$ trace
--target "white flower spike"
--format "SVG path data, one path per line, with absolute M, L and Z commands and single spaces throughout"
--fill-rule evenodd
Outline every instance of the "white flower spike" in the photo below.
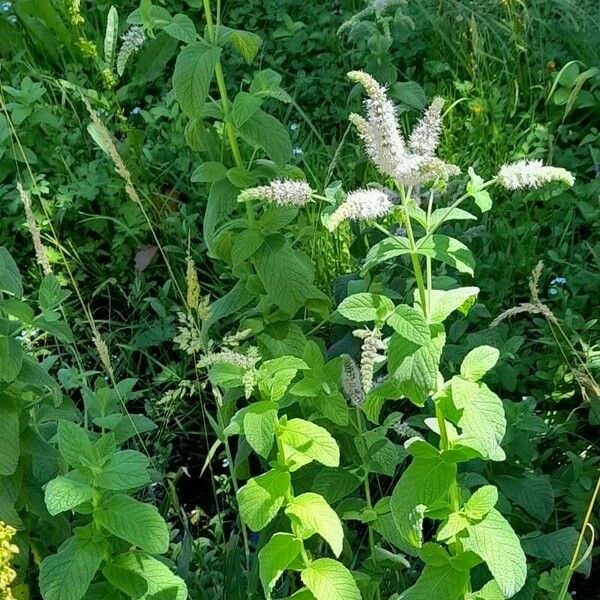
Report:
M 502 166 L 498 174 L 498 179 L 501 185 L 509 190 L 537 188 L 553 181 L 560 181 L 570 186 L 574 185 L 575 179 L 573 174 L 566 169 L 544 165 L 541 160 L 529 160 L 525 159 Z

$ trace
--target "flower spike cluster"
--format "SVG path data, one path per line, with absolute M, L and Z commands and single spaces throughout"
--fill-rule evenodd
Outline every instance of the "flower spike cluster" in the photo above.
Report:
M 329 231 L 334 231 L 342 223 L 346 221 L 351 221 L 377 219 L 390 213 L 394 207 L 388 194 L 381 190 L 377 189 L 358 189 L 348 194 L 340 206 L 332 213 L 327 222 L 326 226 Z
M 529 160 L 525 159 L 510 164 L 506 164 L 502 166 L 498 174 L 498 179 L 501 185 L 509 190 L 537 188 L 553 181 L 560 181 L 570 186 L 574 185 L 575 179 L 573 174 L 566 169 L 544 165 L 541 160 Z
M 446 179 L 459 173 L 458 167 L 445 163 L 434 156 L 442 130 L 442 117 L 443 99 L 437 96 L 414 128 L 407 144 L 402 136 L 397 120 L 395 107 L 387 96 L 386 91 L 373 77 L 362 71 L 353 71 L 348 74 L 350 79 L 362 85 L 367 95 L 365 102 L 366 118 L 354 114 L 350 116 L 351 122 L 355 125 L 364 144 L 368 156 L 383 175 L 394 178 L 398 182 L 408 186 L 416 186 L 439 179 Z
M 302 207 L 311 201 L 313 192 L 309 185 L 305 181 L 283 180 L 276 180 L 265 186 L 260 186 L 248 189 L 239 194 L 238 201 L 242 202 L 249 200 L 266 200 L 278 206 L 282 206 Z

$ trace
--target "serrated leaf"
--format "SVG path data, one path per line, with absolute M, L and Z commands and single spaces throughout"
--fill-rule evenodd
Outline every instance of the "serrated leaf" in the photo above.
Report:
M 337 561 L 327 558 L 322 558 L 311 562 L 308 567 L 301 572 L 301 580 L 314 596 L 318 600 L 361 600 L 361 594 L 352 575 L 344 565 Z
M 498 492 L 496 487 L 492 485 L 485 485 L 475 491 L 465 504 L 463 508 L 464 514 L 471 519 L 478 520 L 484 518 L 496 504 L 498 500 Z
M 285 512 L 296 526 L 302 537 L 306 539 L 314 533 L 318 534 L 328 543 L 336 557 L 340 556 L 343 545 L 343 531 L 340 519 L 323 497 L 316 493 L 308 492 L 295 497 L 286 507 Z
M 463 314 L 467 313 L 475 301 L 480 290 L 476 287 L 464 287 L 451 290 L 431 290 L 430 321 L 435 324 L 443 323 L 450 314 L 457 310 Z
M 452 220 L 476 220 L 477 218 L 472 214 L 460 208 L 445 207 L 434 210 L 429 221 L 429 225 L 430 229 L 437 228 L 443 223 Z
M 471 252 L 466 245 L 454 238 L 439 234 L 435 234 L 423 238 L 416 243 L 417 253 L 427 256 L 445 263 L 455 268 L 460 272 L 474 275 L 475 261 Z
M 334 503 L 340 500 L 354 491 L 362 482 L 361 478 L 349 471 L 339 468 L 323 467 L 317 474 L 312 485 L 312 490 L 325 498 L 328 503 Z
M 229 43 L 235 48 L 249 65 L 254 59 L 262 42 L 261 37 L 254 33 L 242 30 L 236 30 L 222 27 L 223 32 L 220 39 L 220 43 Z
M 123 494 L 118 494 L 103 500 L 94 514 L 95 521 L 112 534 L 134 545 L 147 552 L 155 554 L 162 554 L 168 550 L 169 540 L 169 532 L 167 524 L 154 506 L 141 502 Z
M 90 539 L 83 540 L 73 536 L 56 554 L 47 557 L 41 562 L 39 580 L 40 590 L 44 600 L 81 600 L 88 588 L 103 558 L 104 547 Z
M 499 358 L 500 354 L 499 349 L 485 345 L 473 349 L 464 358 L 460 368 L 461 376 L 466 379 L 473 381 L 477 381 L 495 366 Z
M 58 426 L 58 448 L 61 455 L 67 464 L 73 467 L 86 466 L 95 462 L 96 457 L 94 453 L 92 444 L 87 433 L 84 429 L 73 423 L 65 420 L 60 420 Z
M 291 382 L 299 371 L 308 369 L 308 367 L 302 359 L 292 356 L 283 356 L 270 360 L 264 361 L 259 368 L 257 378 L 259 391 L 263 397 L 272 401 L 276 402 L 282 399 Z
M 394 309 L 394 304 L 390 299 L 382 295 L 367 293 L 358 293 L 345 298 L 338 306 L 337 311 L 344 317 L 349 320 L 356 322 L 367 322 L 372 321 L 379 322 L 383 322 Z
M 469 579 L 469 572 L 466 570 L 460 570 L 454 567 L 450 561 L 440 565 L 426 565 L 415 585 L 400 594 L 398 600 L 463 600 Z
M 550 561 L 555 567 L 565 567 L 569 565 L 576 548 L 577 542 L 579 537 L 579 533 L 574 527 L 567 527 L 547 534 L 543 534 L 539 531 L 521 538 L 521 544 L 526 554 L 539 560 Z M 590 556 L 578 566 L 577 571 L 589 576 L 591 569 L 592 560 Z M 582 557 L 588 549 L 588 543 L 584 540 L 579 552 Z
M 335 440 L 327 430 L 313 423 L 295 417 L 285 423 L 281 423 L 279 428 L 278 437 L 282 447 L 286 462 L 292 472 L 314 460 L 326 466 L 335 467 L 339 466 L 340 453 L 339 448 Z
M 0 401 L 0 475 L 12 475 L 17 469 L 20 453 L 20 433 L 19 412 L 14 408 Z
M 516 594 L 524 585 L 527 573 L 526 559 L 518 538 L 508 522 L 496 509 L 492 508 L 486 518 L 476 524 L 469 526 L 467 530 L 469 535 L 462 539 L 464 549 L 472 551 L 484 560 L 503 593 L 508 599 Z
M 258 274 L 271 302 L 286 313 L 293 316 L 307 299 L 314 279 L 314 267 L 312 263 L 304 253 L 294 250 L 278 236 L 273 236 L 266 239 L 259 251 L 254 258 L 254 263 Z
M 108 461 L 103 467 L 102 472 L 97 475 L 95 480 L 97 485 L 102 488 L 116 491 L 134 489 L 147 485 L 151 480 L 148 473 L 149 461 L 147 457 L 139 452 L 132 450 L 124 450 L 114 453 Z
M 390 260 L 398 256 L 408 254 L 411 252 L 409 243 L 407 238 L 396 236 L 392 238 L 386 238 L 371 247 L 366 257 L 362 270 L 363 273 L 374 267 Z
M 203 42 L 194 42 L 185 47 L 177 57 L 173 77 L 173 85 L 176 97 L 183 111 L 191 118 L 201 118 L 203 108 L 221 51 L 221 48 L 208 46 Z
M 392 494 L 391 503 L 392 514 L 397 527 L 408 543 L 415 547 L 420 547 L 422 543 L 422 527 L 425 511 L 436 502 L 447 499 L 450 487 L 456 476 L 456 465 L 444 461 L 439 454 L 430 458 L 414 458 L 411 464 L 401 477 Z
M 109 562 L 103 567 L 102 572 L 105 577 L 114 587 L 123 592 L 133 599 L 147 598 L 148 585 L 145 579 L 142 575 L 124 567 L 117 563 Z
M 264 474 L 251 479 L 238 491 L 237 498 L 240 514 L 242 519 L 252 531 L 260 531 L 273 519 L 281 507 L 289 490 L 291 482 L 290 474 L 284 471 L 272 470 Z
M 49 513 L 53 516 L 65 511 L 70 510 L 91 499 L 94 495 L 94 489 L 88 484 L 68 476 L 59 476 L 49 482 L 47 485 L 44 496 L 45 502 Z
M 460 377 L 453 377 L 451 382 L 452 398 L 455 408 L 462 412 L 456 423 L 462 430 L 459 440 L 460 443 L 476 450 L 485 458 L 496 461 L 502 461 L 507 457 L 500 445 L 506 431 L 506 422 L 502 401 L 485 384 L 468 381 Z
M 481 189 L 484 182 L 482 178 L 476 174 L 471 166 L 468 171 L 470 178 L 470 180 L 467 185 L 467 192 L 473 197 L 476 204 L 478 206 L 482 213 L 489 211 L 493 204 L 490 194 L 487 190 Z
M 462 531 L 465 530 L 470 523 L 469 519 L 461 513 L 456 512 L 450 514 L 438 531 L 436 537 L 437 541 L 443 541 L 455 536 Z
M 278 421 L 277 416 L 278 405 L 273 402 L 258 402 L 251 405 L 243 416 L 243 432 L 249 444 L 256 453 L 266 459 L 273 445 L 273 443 Z
M 12 337 L 8 337 L 0 334 L 0 381 L 7 383 L 13 382 L 18 376 L 23 364 L 23 352 L 20 343 Z
M 197 34 L 195 26 L 192 20 L 186 15 L 178 12 L 169 23 L 165 25 L 163 29 L 172 37 L 186 43 L 191 43 L 195 41 Z
M 422 313 L 406 305 L 400 305 L 395 308 L 394 312 L 387 317 L 387 323 L 401 336 L 408 341 L 421 346 L 428 344 L 431 340 L 431 333 L 428 325 Z
M 137 552 L 129 551 L 118 556 L 113 560 L 112 564 L 139 575 L 144 579 L 147 585 L 147 595 L 139 600 L 149 600 L 152 596 L 168 590 L 176 590 L 172 598 L 174 600 L 187 600 L 188 597 L 187 588 L 182 579 L 177 576 L 162 562 L 153 558 L 142 552 Z
M 21 276 L 17 265 L 8 251 L 5 247 L 0 246 L 0 291 L 8 292 L 18 298 L 23 297 L 23 290 Z
M 440 359 L 445 340 L 445 333 L 442 325 L 431 325 L 430 330 L 431 336 L 427 343 L 421 346 L 409 341 L 398 333 L 392 335 L 388 348 L 388 369 L 392 378 L 403 395 L 407 396 L 410 400 L 418 406 L 423 406 L 428 395 L 436 387 Z
M 238 234 L 234 240 L 231 253 L 232 261 L 234 266 L 238 266 L 254 255 L 261 248 L 264 238 L 260 231 L 253 229 L 246 229 Z
M 522 508 L 530 515 L 542 523 L 546 522 L 550 517 L 554 509 L 554 493 L 549 475 L 540 475 L 533 473 L 525 472 L 518 478 L 513 477 L 506 475 L 500 475 L 494 480 L 498 485 L 504 495 L 508 498 L 510 502 L 516 504 Z
M 193 172 L 190 178 L 192 182 L 212 183 L 224 180 L 227 176 L 227 167 L 220 162 L 216 161 L 208 161 L 198 166 Z
M 284 164 L 290 159 L 292 152 L 292 146 L 290 136 L 286 127 L 274 117 L 259 109 L 238 130 L 240 137 L 250 145 L 261 147 L 274 162 L 280 164 Z
M 259 575 L 267 600 L 270 600 L 272 591 L 279 578 L 292 562 L 296 559 L 302 548 L 302 541 L 291 534 L 285 533 L 276 533 L 263 547 L 259 552 Z
M 238 128 L 244 125 L 256 112 L 261 106 L 262 102 L 260 98 L 246 92 L 238 92 L 233 101 L 231 115 L 232 121 L 235 127 Z

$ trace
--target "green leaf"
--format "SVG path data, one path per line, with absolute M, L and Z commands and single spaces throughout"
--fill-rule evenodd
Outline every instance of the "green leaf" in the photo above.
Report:
M 429 344 L 431 340 L 431 333 L 428 325 L 422 313 L 406 305 L 400 305 L 395 308 L 393 313 L 387 317 L 387 323 L 401 336 L 408 341 L 421 346 Z
M 159 554 L 167 552 L 169 543 L 169 530 L 167 524 L 154 506 L 141 502 L 123 494 L 118 494 L 104 499 L 94 514 L 94 520 L 112 534 L 150 553 Z
M 129 551 L 116 557 L 111 564 L 140 575 L 145 581 L 147 585 L 147 595 L 139 600 L 149 600 L 152 596 L 168 590 L 176 590 L 172 598 L 174 600 L 187 600 L 188 595 L 186 586 L 182 579 L 177 576 L 162 562 L 151 557 L 144 553 Z
M 533 473 L 525 472 L 518 479 L 507 475 L 501 475 L 494 479 L 504 495 L 508 498 L 510 502 L 516 504 L 521 507 L 530 515 L 542 523 L 546 522 L 550 517 L 554 509 L 554 493 L 549 475 L 540 475 Z
M 327 430 L 313 423 L 297 418 L 285 422 L 281 422 L 279 427 L 278 438 L 284 453 L 286 463 L 289 467 L 291 472 L 315 460 L 326 466 L 335 467 L 339 466 L 340 452 L 337 443 Z
M 287 533 L 276 533 L 263 547 L 259 552 L 259 575 L 267 600 L 270 600 L 272 591 L 276 583 L 283 573 L 299 554 L 302 548 L 302 542 L 299 538 Z
M 312 593 L 317 600 L 361 600 L 362 597 L 354 579 L 352 575 L 344 565 L 337 561 L 329 558 L 322 558 L 311 562 L 308 567 L 301 572 L 301 579 L 304 584 Z
M 493 347 L 484 345 L 473 349 L 467 354 L 462 363 L 460 371 L 463 378 L 473 381 L 478 381 L 489 371 L 495 366 L 499 358 L 500 354 L 499 350 Z
M 396 236 L 392 238 L 386 238 L 372 247 L 367 254 L 362 270 L 363 273 L 376 266 L 402 255 L 409 254 L 411 250 L 407 238 Z
M 506 430 L 506 422 L 502 401 L 484 384 L 468 381 L 457 376 L 451 379 L 452 400 L 457 410 L 462 411 L 455 423 L 463 430 L 458 442 L 476 450 L 485 458 L 496 461 L 503 461 L 506 457 L 504 452 L 500 445 Z
M 286 471 L 272 470 L 264 474 L 249 480 L 237 493 L 237 500 L 241 518 L 252 531 L 260 531 L 273 519 L 283 504 L 286 495 L 289 491 L 291 482 L 290 474 Z
M 75 537 L 68 540 L 56 554 L 48 556 L 41 562 L 39 580 L 40 590 L 44 600 L 81 600 L 86 592 L 103 558 L 104 546 L 95 542 L 91 539 L 82 539 Z
M 255 256 L 254 262 L 258 275 L 268 295 L 270 301 L 287 314 L 294 315 L 307 299 L 314 279 L 314 267 L 311 261 L 303 252 L 292 249 L 289 245 L 285 244 L 283 236 L 275 235 L 266 239 L 263 245 Z
M 317 533 L 328 543 L 337 558 L 341 554 L 343 546 L 343 533 L 342 524 L 338 516 L 321 495 L 309 492 L 295 497 L 288 505 L 285 511 L 301 536 L 306 539 Z
M 271 69 L 266 69 L 259 71 L 255 74 L 250 86 L 250 93 L 262 97 L 267 97 L 269 96 L 274 97 L 280 88 L 282 77 L 279 73 Z
M 148 584 L 142 575 L 131 570 L 123 567 L 119 563 L 110 562 L 103 567 L 102 572 L 105 577 L 112 585 L 132 598 L 138 599 L 143 597 L 145 598 L 148 591 Z
M 432 213 L 429 224 L 430 229 L 437 228 L 444 222 L 452 220 L 476 220 L 477 218 L 472 214 L 459 208 L 446 207 L 437 209 Z
M 215 251 L 215 232 L 218 224 L 236 208 L 237 204 L 238 189 L 225 178 L 224 180 L 216 182 L 211 185 L 203 221 L 203 234 L 208 249 L 212 255 Z
M 67 298 L 70 294 L 67 290 L 62 290 L 60 283 L 57 277 L 51 273 L 49 273 L 43 279 L 38 292 L 38 301 L 42 311 L 50 311 L 58 306 L 61 302 Z
M 414 585 L 400 595 L 398 600 L 463 600 L 469 580 L 469 570 L 458 570 L 450 561 L 440 565 L 435 565 L 427 564 L 423 570 L 415 585 Z
M 6 405 L 0 398 L 0 475 L 12 475 L 17 469 L 20 453 L 20 436 L 19 413 L 16 409 L 9 405 Z
M 438 541 L 448 540 L 467 528 L 470 523 L 468 518 L 460 512 L 456 512 L 450 514 L 438 531 L 436 537 Z
M 302 360 L 293 356 L 283 356 L 263 362 L 260 367 L 258 373 L 257 378 L 259 390 L 263 397 L 274 402 L 281 400 L 298 371 L 308 369 L 307 364 Z
M 505 600 L 505 597 L 496 581 L 492 579 L 488 582 L 478 591 L 468 595 L 466 600 Z
M 23 361 L 23 354 L 20 343 L 12 337 L 8 337 L 0 334 L 0 381 L 10 383 L 16 379 L 22 367 Z
M 493 202 L 489 192 L 481 189 L 482 185 L 484 182 L 482 178 L 476 174 L 471 166 L 468 170 L 470 180 L 467 184 L 467 193 L 473 197 L 476 204 L 483 214 L 492 208 Z
M 176 61 L 173 77 L 173 85 L 176 97 L 183 111 L 191 118 L 201 117 L 204 105 L 214 73 L 215 68 L 219 60 L 221 49 L 216 47 L 211 47 L 203 42 L 194 42 L 183 48 Z
M 292 145 L 288 130 L 282 123 L 272 116 L 259 109 L 238 130 L 240 136 L 248 143 L 253 146 L 261 147 L 274 162 L 280 164 L 284 164 L 290 159 L 292 151 Z
M 427 343 L 421 346 L 409 341 L 398 333 L 392 335 L 388 349 L 388 369 L 399 390 L 418 406 L 423 406 L 426 399 L 430 392 L 435 389 L 438 375 L 439 364 L 445 341 L 445 333 L 442 325 L 431 325 L 430 330 L 430 338 Z
M 479 520 L 485 517 L 496 504 L 498 500 L 498 492 L 496 487 L 492 485 L 484 485 L 473 493 L 473 494 L 466 502 L 462 510 L 467 517 L 474 520 Z
M 44 495 L 46 505 L 49 513 L 53 516 L 65 511 L 73 509 L 86 501 L 91 500 L 94 495 L 94 489 L 88 484 L 67 475 L 57 477 L 48 483 Z
M 222 33 L 219 40 L 221 44 L 229 43 L 235 48 L 249 65 L 254 59 L 262 42 L 261 38 L 257 34 L 250 32 L 241 30 L 237 30 L 221 27 Z
M 233 265 L 238 266 L 254 255 L 261 247 L 264 239 L 263 235 L 258 231 L 254 229 L 247 229 L 237 234 L 234 240 L 231 253 Z
M 0 246 L 0 291 L 8 292 L 18 298 L 23 297 L 23 292 L 21 276 L 18 267 L 10 254 L 6 248 Z
M 392 400 L 399 399 L 403 394 L 401 386 L 392 379 L 388 378 L 384 382 L 373 387 L 366 396 L 362 409 L 369 420 L 375 424 L 379 424 L 379 416 L 384 404 L 388 400 Z
M 357 322 L 366 322 L 373 321 L 381 323 L 387 318 L 394 309 L 394 305 L 392 301 L 385 296 L 381 295 L 366 293 L 358 293 L 345 298 L 338 306 L 337 311 L 344 317 L 349 320 Z
M 359 476 L 347 470 L 339 468 L 323 467 L 317 474 L 313 482 L 311 489 L 325 498 L 327 502 L 331 504 L 340 500 L 351 493 L 358 488 L 362 481 Z
M 444 235 L 434 234 L 417 241 L 416 245 L 418 253 L 441 261 L 455 268 L 460 272 L 474 275 L 475 261 L 468 247 L 458 240 Z
M 277 415 L 278 405 L 274 402 L 258 402 L 251 405 L 245 413 L 243 417 L 243 432 L 249 444 L 255 452 L 264 458 L 268 456 L 273 444 L 275 432 L 278 422 Z
M 443 323 L 448 316 L 453 312 L 457 310 L 463 314 L 467 313 L 475 301 L 479 292 L 479 288 L 475 287 L 464 287 L 451 290 L 431 290 L 430 321 L 435 324 Z
M 231 114 L 232 121 L 235 127 L 238 128 L 242 126 L 259 110 L 262 103 L 260 98 L 246 92 L 238 92 L 234 99 Z
M 220 162 L 216 161 L 208 161 L 196 167 L 191 176 L 191 182 L 212 183 L 224 180 L 227 176 L 227 167 Z
M 505 597 L 509 598 L 516 594 L 524 585 L 527 573 L 526 559 L 518 538 L 508 522 L 496 509 L 492 508 L 486 518 L 480 522 L 468 527 L 468 537 L 462 539 L 464 549 L 472 551 L 484 560 Z
M 118 35 L 118 24 L 119 20 L 117 11 L 115 7 L 111 6 L 108 13 L 107 20 L 106 31 L 104 41 L 104 60 L 111 68 L 114 64 Z
M 197 34 L 193 21 L 187 16 L 181 13 L 177 13 L 173 18 L 171 22 L 166 25 L 163 29 L 172 37 L 186 43 L 191 43 L 196 40 Z
M 132 450 L 123 450 L 115 453 L 104 466 L 102 472 L 96 476 L 95 482 L 97 486 L 105 489 L 117 491 L 135 489 L 148 484 L 151 480 L 148 473 L 149 461 L 147 457 L 139 452 Z
M 60 420 L 58 426 L 58 448 L 61 455 L 68 465 L 73 467 L 88 466 L 95 463 L 95 457 L 92 444 L 86 431 L 77 425 L 69 421 Z
M 435 503 L 447 499 L 450 487 L 456 476 L 456 465 L 444 461 L 434 448 L 430 447 L 424 442 L 415 442 L 411 445 L 419 444 L 428 446 L 431 451 L 426 457 L 415 458 L 400 479 L 393 492 L 391 500 L 391 509 L 394 520 L 402 536 L 414 547 L 420 547 L 422 543 L 422 528 L 425 511 Z
M 395 99 L 411 108 L 418 110 L 422 110 L 426 104 L 426 97 L 425 92 L 421 85 L 414 81 L 406 81 L 404 82 L 396 82 L 391 89 L 391 93 Z

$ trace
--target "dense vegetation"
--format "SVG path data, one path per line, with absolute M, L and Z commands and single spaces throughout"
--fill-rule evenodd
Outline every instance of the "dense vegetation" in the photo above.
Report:
M 123 0 L 15 0 L 0 7 L 0 599 L 87 600 L 283 599 L 298 600 L 593 600 L 594 531 L 598 525 L 600 392 L 599 308 L 600 276 L 600 7 L 595 0 L 351 0 L 327 2 L 280 0 Z

